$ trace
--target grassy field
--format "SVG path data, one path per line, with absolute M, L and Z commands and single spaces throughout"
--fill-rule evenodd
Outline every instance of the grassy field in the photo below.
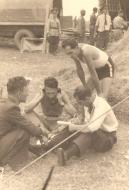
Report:
M 118 132 L 118 142 L 110 152 L 103 154 L 97 154 L 93 152 L 89 152 L 80 159 L 74 158 L 69 161 L 65 167 L 59 167 L 57 163 L 57 159 L 54 153 L 49 154 L 48 156 L 40 160 L 20 174 L 12 178 L 11 176 L 15 174 L 10 168 L 6 168 L 3 181 L 0 181 L 0 189 L 7 190 L 22 190 L 26 189 L 31 190 L 41 190 L 44 182 L 52 165 L 55 165 L 55 170 L 47 190 L 94 190 L 92 189 L 101 190 L 128 190 L 129 186 L 129 160 L 125 156 L 129 150 L 129 136 L 128 132 L 129 114 L 129 101 L 127 101 L 115 109 L 117 116 L 120 121 Z M 28 76 L 32 78 L 30 89 L 30 100 L 39 90 L 39 86 L 43 84 L 44 77 L 52 75 L 55 76 L 59 79 L 60 85 L 63 89 L 67 91 L 71 98 L 73 90 L 80 83 L 77 77 L 73 61 L 60 52 L 58 57 L 49 56 L 38 53 L 27 53 L 21 54 L 11 46 L 0 46 L 0 85 L 5 86 L 9 77 L 20 75 Z M 108 52 L 114 59 L 117 69 L 114 81 L 110 93 L 109 101 L 113 105 L 128 95 L 129 91 L 128 85 L 129 81 L 129 44 L 128 42 L 129 34 L 126 34 L 125 38 L 119 42 L 111 45 L 108 50 Z

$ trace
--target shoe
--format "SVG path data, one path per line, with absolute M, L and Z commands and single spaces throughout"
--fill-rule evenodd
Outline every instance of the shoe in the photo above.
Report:
M 58 163 L 61 167 L 62 166 L 66 165 L 66 163 L 64 151 L 62 148 L 58 148 L 57 151 Z

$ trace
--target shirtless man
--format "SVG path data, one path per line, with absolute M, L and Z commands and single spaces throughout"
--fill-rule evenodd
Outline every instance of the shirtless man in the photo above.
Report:
M 96 88 L 98 94 L 100 94 L 102 93 L 105 98 L 107 98 L 112 81 L 112 80 L 114 73 L 114 64 L 111 58 L 106 53 L 99 49 L 93 46 L 86 44 L 79 44 L 73 39 L 63 40 L 62 46 L 65 50 L 66 54 L 69 54 L 74 61 L 76 65 L 76 68 L 78 76 L 80 79 L 84 87 L 88 86 L 87 85 L 91 88 L 91 86 Z M 91 77 L 86 84 L 85 75 L 82 65 L 80 64 L 83 63 L 87 65 L 90 73 Z

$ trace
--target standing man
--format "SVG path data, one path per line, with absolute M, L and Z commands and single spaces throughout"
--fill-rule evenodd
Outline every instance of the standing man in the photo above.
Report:
M 65 164 L 64 160 L 66 161 L 72 157 L 73 156 L 80 156 L 85 153 L 87 149 L 92 149 L 96 151 L 97 152 L 102 152 L 102 153 L 110 150 L 117 141 L 117 137 L 116 135 L 118 124 L 118 122 L 114 113 L 110 106 L 105 99 L 96 95 L 96 94 L 92 93 L 90 89 L 82 87 L 78 87 L 75 89 L 74 96 L 75 98 L 78 103 L 79 104 L 83 107 L 85 115 L 85 107 L 92 107 L 92 108 L 90 112 L 90 117 L 88 121 L 84 118 L 84 123 L 82 124 L 76 124 L 76 122 L 70 124 L 69 126 L 69 130 L 72 131 L 81 131 L 76 136 L 69 146 L 65 151 L 61 148 L 59 148 L 57 152 L 58 154 L 58 161 L 59 159 L 61 165 Z
M 107 9 L 103 9 L 100 14 L 97 18 L 96 25 L 95 34 L 95 38 L 97 34 L 97 39 L 96 46 L 101 49 L 104 50 L 108 49 L 107 48 L 107 47 L 109 40 L 109 31 L 110 33 L 112 23 L 111 22 L 111 18 L 109 14 L 108 13 Z
M 59 19 L 57 17 L 58 12 L 56 8 L 55 7 L 52 11 L 51 9 L 51 13 L 48 21 L 47 28 L 47 37 L 49 44 L 49 50 L 50 54 L 56 55 L 57 51 L 60 38 L 61 34 L 61 27 Z
M 86 11 L 85 10 L 81 10 L 80 13 L 80 17 L 78 18 L 77 25 L 77 31 L 79 35 L 79 41 L 80 43 L 84 43 L 85 41 L 85 37 L 86 27 L 86 23 L 85 19 Z
M 111 58 L 103 51 L 93 46 L 86 44 L 79 44 L 73 39 L 69 40 L 64 40 L 62 44 L 62 46 L 65 50 L 66 54 L 70 55 L 71 57 L 74 61 L 76 65 L 76 68 L 78 76 L 80 79 L 84 87 L 87 87 L 87 85 L 91 88 L 94 86 L 97 91 L 98 95 L 102 93 L 105 98 L 107 98 L 114 74 L 114 64 Z M 86 64 L 87 65 L 91 76 L 88 82 L 89 83 L 86 83 L 84 69 L 83 71 L 82 63 Z
M 27 102 L 26 101 L 28 94 L 28 87 L 29 81 L 23 77 L 21 76 L 16 76 L 18 77 L 11 78 L 9 79 L 7 84 L 8 98 L 6 99 L 1 99 L 0 102 L 0 161 L 1 165 L 9 164 L 13 163 L 13 166 L 15 166 L 15 161 L 19 161 L 19 165 L 22 162 L 21 157 L 25 159 L 26 159 L 28 153 L 30 136 L 36 136 L 37 138 L 41 138 L 42 132 L 41 128 L 34 125 L 23 116 L 22 117 L 19 105 L 21 103 Z
M 95 29 L 96 22 L 97 18 L 96 13 L 97 15 L 97 10 L 98 10 L 95 6 L 93 9 L 93 12 L 91 16 L 90 17 L 90 44 L 93 45 L 94 45 L 95 41 L 94 37 Z

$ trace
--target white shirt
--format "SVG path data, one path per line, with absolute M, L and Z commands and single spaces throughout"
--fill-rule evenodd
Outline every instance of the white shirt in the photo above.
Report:
M 111 24 L 111 19 L 110 15 L 107 14 L 105 15 L 106 14 L 102 14 L 98 16 L 96 23 L 96 27 L 98 27 L 98 32 L 109 31 L 112 23 Z M 107 23 L 105 23 L 105 18 L 106 20 Z
M 104 98 L 100 97 L 96 95 L 96 97 L 93 103 L 94 108 L 91 114 L 91 116 L 88 127 L 88 130 L 91 132 L 97 131 L 98 129 L 102 129 L 104 131 L 111 132 L 116 131 L 118 126 L 118 122 L 114 113 L 111 107 Z M 84 131 L 85 133 L 85 130 Z

